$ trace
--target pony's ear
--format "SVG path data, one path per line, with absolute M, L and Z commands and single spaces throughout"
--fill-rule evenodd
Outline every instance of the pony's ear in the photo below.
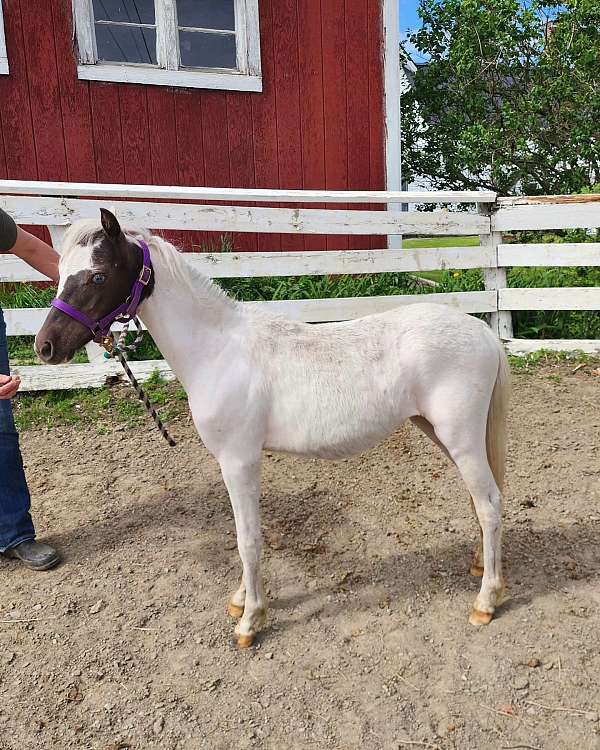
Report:
M 109 210 L 102 208 L 100 209 L 101 215 L 101 223 L 104 230 L 108 237 L 116 241 L 121 235 L 121 227 L 116 217 Z

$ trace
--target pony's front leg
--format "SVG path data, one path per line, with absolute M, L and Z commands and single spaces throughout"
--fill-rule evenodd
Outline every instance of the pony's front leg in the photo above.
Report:
M 235 629 L 238 646 L 244 648 L 251 646 L 266 620 L 266 610 L 260 564 L 262 545 L 259 504 L 260 492 L 260 461 L 248 463 L 237 458 L 220 460 L 220 464 L 223 478 L 229 493 L 236 525 L 238 549 L 243 567 L 243 573 L 241 585 L 230 603 L 229 612 L 234 615 L 241 614 L 241 618 Z

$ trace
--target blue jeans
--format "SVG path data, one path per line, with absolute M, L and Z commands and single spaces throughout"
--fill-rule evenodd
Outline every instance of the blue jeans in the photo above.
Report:
M 0 400 L 0 552 L 10 549 L 23 541 L 35 538 L 35 532 L 30 513 L 30 496 L 24 472 L 18 437 L 13 418 L 12 405 L 10 400 Z M 6 375 L 10 372 L 9 367 L 5 321 L 0 308 L 0 373 Z

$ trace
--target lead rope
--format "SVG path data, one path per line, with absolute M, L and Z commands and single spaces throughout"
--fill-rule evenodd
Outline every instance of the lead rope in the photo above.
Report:
M 141 324 L 137 317 L 133 317 L 133 321 L 137 329 L 136 339 L 127 346 L 125 342 L 129 327 L 129 321 L 125 323 L 117 340 L 111 330 L 101 343 L 106 351 L 104 356 L 108 358 L 112 357 L 118 359 L 130 381 L 139 399 L 144 405 L 147 412 L 150 416 L 163 437 L 171 447 L 176 446 L 176 443 L 169 433 L 149 399 L 147 395 L 135 377 L 129 366 L 127 359 L 126 352 L 134 352 L 137 348 L 143 337 L 143 332 Z

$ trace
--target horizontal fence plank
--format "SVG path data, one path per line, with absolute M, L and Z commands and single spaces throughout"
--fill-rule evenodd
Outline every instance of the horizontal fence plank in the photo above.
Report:
M 0 180 L 0 194 L 53 196 L 68 197 L 124 198 L 235 202 L 340 203 L 492 203 L 496 200 L 496 193 L 489 191 L 360 191 L 249 189 L 198 187 L 138 185 L 53 182 L 9 180 Z
M 49 366 L 31 366 L 15 367 L 12 372 L 22 377 L 22 392 L 69 389 L 94 388 L 117 382 L 127 382 L 121 367 L 117 362 L 111 361 L 100 364 L 80 364 Z M 600 353 L 600 340 L 532 340 L 512 339 L 504 343 L 508 352 L 515 355 L 524 355 L 545 349 L 549 351 L 581 351 L 591 354 Z M 130 365 L 137 379 L 142 383 L 157 372 L 166 380 L 174 379 L 174 375 L 165 360 L 152 360 L 141 362 L 131 362 Z
M 584 204 L 589 204 L 600 203 L 600 194 L 596 193 L 588 194 L 547 195 L 537 196 L 524 196 L 498 197 L 497 202 L 500 207 L 504 208 L 514 206 L 553 205 Z
M 498 266 L 516 266 L 521 267 L 544 266 L 570 267 L 577 266 L 600 266 L 600 243 L 532 243 L 528 244 L 502 244 L 498 246 Z
M 212 206 L 122 201 L 114 205 L 118 218 L 124 226 L 155 229 L 216 231 L 226 233 L 248 232 L 257 233 L 328 234 L 387 234 L 469 235 L 490 233 L 490 218 L 473 213 L 441 211 L 437 212 L 418 212 L 317 209 L 262 208 L 226 206 Z M 99 219 L 99 209 L 107 206 L 105 201 L 81 199 L 21 196 L 0 196 L 0 205 L 20 224 L 65 226 L 83 218 Z
M 52 390 L 79 389 L 98 387 L 117 382 L 128 382 L 120 364 L 114 360 L 109 362 L 98 364 L 94 363 L 47 366 L 25 366 L 12 368 L 13 374 L 19 374 L 22 380 L 21 392 Z M 165 360 L 152 360 L 141 362 L 131 362 L 130 366 L 137 379 L 142 382 L 148 379 L 156 371 L 165 379 L 170 380 L 174 379 L 174 375 Z
M 446 304 L 467 313 L 478 313 L 496 311 L 496 292 L 467 292 L 380 296 L 376 297 L 325 299 L 289 300 L 245 303 L 252 305 L 263 305 L 270 311 L 290 319 L 307 322 L 329 322 L 353 319 L 390 310 L 394 308 L 411 304 L 433 303 Z
M 498 310 L 600 310 L 600 288 L 588 287 L 562 287 L 558 288 L 507 288 L 498 290 Z
M 260 276 L 285 276 L 343 274 L 364 274 L 388 272 L 412 272 L 451 269 L 466 269 L 488 267 L 494 263 L 493 253 L 482 247 L 459 247 L 455 248 L 428 248 L 393 250 L 357 251 L 294 252 L 266 253 L 232 253 L 186 254 L 186 259 L 212 278 L 248 277 Z
M 42 326 L 49 309 L 45 308 L 4 308 L 3 312 L 6 325 L 6 336 L 36 335 L 38 331 Z
M 600 202 L 585 202 L 580 201 L 565 203 L 547 203 L 536 205 L 515 205 L 500 203 L 497 210 L 492 214 L 492 231 L 542 230 L 573 229 L 577 228 L 588 229 L 594 229 L 600 227 Z
M 300 252 L 250 253 L 186 253 L 185 260 L 212 278 L 254 277 L 261 276 L 287 276 L 341 274 L 363 274 L 387 272 L 413 272 L 450 269 L 470 269 L 490 266 L 495 264 L 492 249 L 477 247 L 458 247 L 454 248 L 426 248 L 395 250 Z M 0 282 L 6 281 L 17 282 L 46 280 L 44 276 L 33 269 L 23 261 L 11 255 L 0 256 Z
M 352 319 L 410 304 L 435 303 L 448 304 L 467 313 L 476 313 L 491 312 L 496 310 L 496 293 L 492 291 L 463 292 L 362 297 L 245 302 L 246 305 L 260 306 L 272 313 L 285 316 L 290 319 L 308 322 L 326 322 Z M 35 335 L 42 325 L 48 312 L 46 308 L 5 308 L 4 313 L 7 329 L 7 335 Z M 120 330 L 121 326 L 117 323 L 113 326 L 113 330 Z
M 505 347 L 510 354 L 517 355 L 524 355 L 536 352 L 541 350 L 574 352 L 581 351 L 585 353 L 592 354 L 600 353 L 600 340 L 585 339 L 581 340 L 573 339 L 565 339 L 561 340 L 555 339 L 512 339 L 505 342 Z
M 0 283 L 5 282 L 29 282 L 48 281 L 49 279 L 15 256 L 7 254 L 8 255 L 0 255 Z

